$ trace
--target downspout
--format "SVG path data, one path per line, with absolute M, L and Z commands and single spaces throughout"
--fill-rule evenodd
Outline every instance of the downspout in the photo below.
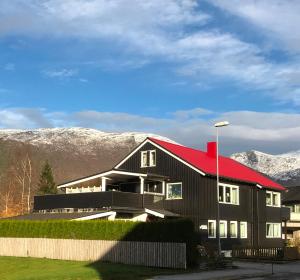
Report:
M 251 206 L 252 204 L 251 211 L 251 215 L 252 215 L 251 219 L 252 223 L 251 228 L 251 246 L 254 247 L 255 243 L 254 245 L 255 240 L 254 235 L 254 192 L 255 188 L 253 188 L 255 187 L 251 188 Z
M 260 243 L 259 230 L 259 207 L 258 202 L 259 204 L 258 198 L 259 200 L 258 193 L 259 195 L 259 190 L 257 190 L 256 195 L 256 206 L 257 210 L 256 208 L 257 218 L 257 247 L 258 247 Z

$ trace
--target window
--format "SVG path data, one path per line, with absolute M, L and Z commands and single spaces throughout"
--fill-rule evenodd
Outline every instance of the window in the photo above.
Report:
M 230 237 L 233 238 L 237 238 L 237 221 L 230 221 Z
M 266 223 L 266 237 L 269 238 L 281 238 L 281 224 L 279 223 Z
M 278 192 L 266 191 L 266 205 L 269 206 L 276 207 L 280 207 L 281 205 L 281 194 Z
M 220 237 L 221 238 L 227 238 L 227 221 L 220 221 L 219 225 Z
M 218 193 L 219 198 L 219 202 L 222 203 L 233 204 L 238 205 L 239 203 L 239 187 L 234 185 L 223 184 L 219 184 L 219 195 Z
M 214 220 L 208 220 L 208 238 L 216 238 L 216 221 Z
M 240 238 L 247 238 L 247 222 L 240 222 Z
M 161 182 L 157 182 L 151 181 L 153 182 L 145 182 L 144 185 L 144 192 L 146 193 L 163 194 L 163 183 Z
M 182 183 L 168 183 L 167 186 L 167 199 L 181 199 L 182 197 Z
M 156 150 L 150 150 L 148 151 L 142 151 L 141 154 L 141 167 L 152 167 L 156 166 Z

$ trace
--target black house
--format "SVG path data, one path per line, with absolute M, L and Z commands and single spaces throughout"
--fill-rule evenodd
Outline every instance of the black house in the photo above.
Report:
M 256 246 L 265 247 L 282 245 L 282 222 L 289 213 L 281 204 L 281 193 L 285 188 L 257 172 L 227 157 L 219 156 L 219 167 L 220 183 L 217 188 L 216 177 L 216 142 L 208 143 L 208 150 L 204 152 L 176 144 L 152 138 L 148 138 L 135 149 L 111 170 L 62 184 L 57 187 L 64 193 L 56 195 L 36 196 L 34 200 L 34 211 L 33 218 L 40 219 L 46 219 L 69 215 L 73 220 L 101 219 L 124 219 L 140 221 L 168 218 L 187 217 L 193 220 L 202 242 L 209 242 L 216 243 L 217 213 L 218 205 L 220 210 L 220 221 L 219 226 L 222 249 L 230 249 L 233 245 Z

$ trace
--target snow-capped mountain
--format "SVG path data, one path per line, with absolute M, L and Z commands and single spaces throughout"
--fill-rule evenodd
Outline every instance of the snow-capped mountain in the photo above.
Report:
M 300 151 L 296 151 L 277 155 L 273 155 L 252 150 L 252 151 L 237 153 L 234 154 L 230 157 L 258 171 L 267 175 L 283 184 L 288 185 L 296 185 L 300 183 Z
M 57 150 L 64 150 L 68 146 L 72 145 L 80 147 L 80 152 L 87 153 L 93 153 L 101 146 L 105 145 L 106 147 L 127 146 L 130 144 L 136 145 L 142 142 L 146 137 L 153 137 L 167 141 L 171 141 L 170 139 L 155 134 L 135 132 L 113 133 L 104 132 L 96 129 L 73 127 L 75 128 L 50 128 L 30 130 L 5 130 L 7 129 L 0 130 L 0 139 L 6 141 L 15 141 L 36 146 L 43 146 L 48 145 Z
M 109 133 L 94 129 L 82 128 L 54 128 L 27 130 L 0 130 L 0 172 L 5 172 L 5 170 L 14 170 L 18 164 L 28 154 L 32 162 L 33 168 L 35 172 L 35 183 L 38 179 L 40 170 L 45 160 L 49 161 L 53 169 L 56 182 L 58 183 L 99 172 L 109 169 L 116 164 L 135 147 L 148 137 L 153 137 L 167 141 L 171 141 L 170 139 L 157 135 L 137 132 Z

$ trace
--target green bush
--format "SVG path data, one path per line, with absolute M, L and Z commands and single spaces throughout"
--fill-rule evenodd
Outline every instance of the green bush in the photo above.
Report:
M 193 263 L 195 256 L 195 248 L 194 243 L 195 239 L 194 226 L 191 220 L 183 219 L 174 219 L 147 223 L 141 222 L 117 221 L 98 220 L 92 221 L 69 221 L 63 220 L 49 221 L 26 221 L 6 220 L 0 221 L 0 237 L 44 238 L 73 239 L 100 240 L 113 240 L 134 241 L 157 242 L 171 242 L 186 243 L 187 247 L 187 255 L 188 263 Z

